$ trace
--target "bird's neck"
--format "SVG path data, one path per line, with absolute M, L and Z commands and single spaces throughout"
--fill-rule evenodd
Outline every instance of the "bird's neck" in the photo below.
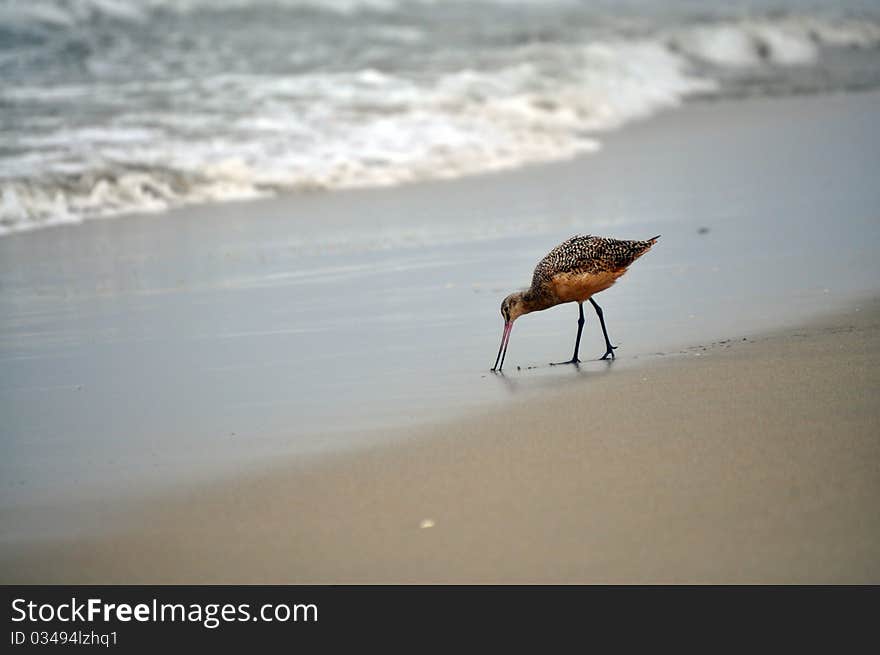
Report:
M 558 301 L 547 292 L 530 288 L 523 293 L 522 302 L 526 311 L 524 313 L 544 310 L 559 303 Z

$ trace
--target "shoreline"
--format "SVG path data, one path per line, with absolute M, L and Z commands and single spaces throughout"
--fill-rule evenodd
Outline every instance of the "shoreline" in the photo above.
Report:
M 488 376 L 500 334 L 498 303 L 508 292 L 529 281 L 532 267 L 549 248 L 576 231 L 635 239 L 663 233 L 663 241 L 601 299 L 612 340 L 622 346 L 610 376 L 604 363 L 587 362 L 580 372 L 612 380 L 661 352 L 798 325 L 876 293 L 880 271 L 875 254 L 880 196 L 871 174 L 879 166 L 880 140 L 874 124 L 880 93 L 801 99 L 766 99 L 682 108 L 609 135 L 604 152 L 584 159 L 453 181 L 183 210 L 177 214 L 103 222 L 0 239 L 0 363 L 0 412 L 8 417 L 3 434 L 3 541 L 81 536 L 117 527 L 102 520 L 116 501 L 150 498 L 168 489 L 262 471 L 277 461 L 303 461 L 377 446 L 408 429 L 420 430 L 453 416 L 511 409 L 534 396 L 566 392 L 580 373 L 545 366 L 569 353 L 574 334 L 574 306 L 562 306 L 519 321 L 508 354 L 508 378 Z M 585 359 L 600 354 L 601 334 L 589 319 L 581 349 Z
M 880 581 L 880 515 L 874 502 L 880 489 L 880 411 L 872 399 L 880 381 L 880 300 L 874 299 L 838 316 L 754 339 L 698 345 L 695 352 L 608 376 L 590 377 L 559 392 L 529 397 L 514 405 L 424 428 L 393 443 L 279 465 L 266 472 L 195 485 L 127 507 L 127 527 L 118 534 L 0 546 L 1 576 L 5 583 L 372 583 L 383 582 L 840 583 Z
M 507 184 L 511 180 L 523 179 L 572 167 L 579 168 L 604 155 L 609 147 L 617 149 L 621 143 L 627 148 L 642 138 L 642 134 L 679 128 L 696 117 L 702 123 L 718 109 L 743 108 L 747 111 L 760 111 L 775 106 L 795 106 L 800 102 L 826 104 L 851 97 L 879 98 L 880 88 L 856 89 L 798 95 L 779 95 L 715 97 L 699 96 L 671 106 L 661 108 L 648 116 L 636 118 L 619 126 L 598 132 L 594 136 L 601 139 L 599 148 L 564 157 L 527 162 L 506 168 L 467 173 L 460 176 L 418 179 L 393 185 L 360 186 L 295 190 L 284 190 L 273 194 L 210 202 L 199 202 L 173 206 L 157 211 L 128 211 L 71 222 L 62 222 L 14 230 L 0 235 L 0 239 L 28 238 L 48 230 L 61 232 L 123 221 L 149 222 L 175 220 L 212 220 L 206 215 L 216 214 L 224 218 L 243 213 L 257 213 L 256 220 L 275 219 L 294 203 L 320 201 L 329 197 L 357 203 L 375 195 L 397 194 L 402 195 L 473 191 L 484 185 Z M 373 244 L 381 250 L 388 246 Z

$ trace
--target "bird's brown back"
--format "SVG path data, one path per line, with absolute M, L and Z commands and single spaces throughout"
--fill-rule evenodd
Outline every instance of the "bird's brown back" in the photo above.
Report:
M 555 276 L 562 274 L 571 274 L 580 275 L 587 274 L 596 275 L 620 272 L 648 250 L 656 242 L 656 237 L 645 241 L 621 240 L 585 235 L 576 235 L 555 247 L 539 262 L 534 271 L 532 289 L 537 290 L 549 284 Z

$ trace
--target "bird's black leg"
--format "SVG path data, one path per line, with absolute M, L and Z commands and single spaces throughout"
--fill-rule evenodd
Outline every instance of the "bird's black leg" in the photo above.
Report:
M 590 301 L 597 313 L 604 336 L 606 347 L 606 352 L 600 359 L 605 360 L 610 355 L 613 360 L 615 356 L 613 351 L 618 347 L 612 345 L 609 339 L 601 307 L 590 297 Z
M 580 362 L 578 357 L 580 340 L 585 320 L 583 312 L 583 304 L 579 302 L 579 311 L 578 328 L 576 340 L 573 357 L 570 361 L 554 363 L 553 365 L 572 364 L 579 364 Z
M 579 311 L 578 328 L 572 361 L 572 363 L 579 363 L 580 361 L 578 357 L 579 351 L 579 345 L 585 320 L 583 310 L 583 304 L 579 302 Z

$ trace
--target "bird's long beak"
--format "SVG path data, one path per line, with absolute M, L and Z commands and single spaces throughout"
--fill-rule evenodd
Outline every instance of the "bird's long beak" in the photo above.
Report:
M 491 370 L 494 371 L 501 371 L 506 353 L 507 347 L 512 329 L 513 322 L 508 320 L 505 324 L 501 342 L 495 364 Z M 500 359 L 500 365 L 498 364 Z

